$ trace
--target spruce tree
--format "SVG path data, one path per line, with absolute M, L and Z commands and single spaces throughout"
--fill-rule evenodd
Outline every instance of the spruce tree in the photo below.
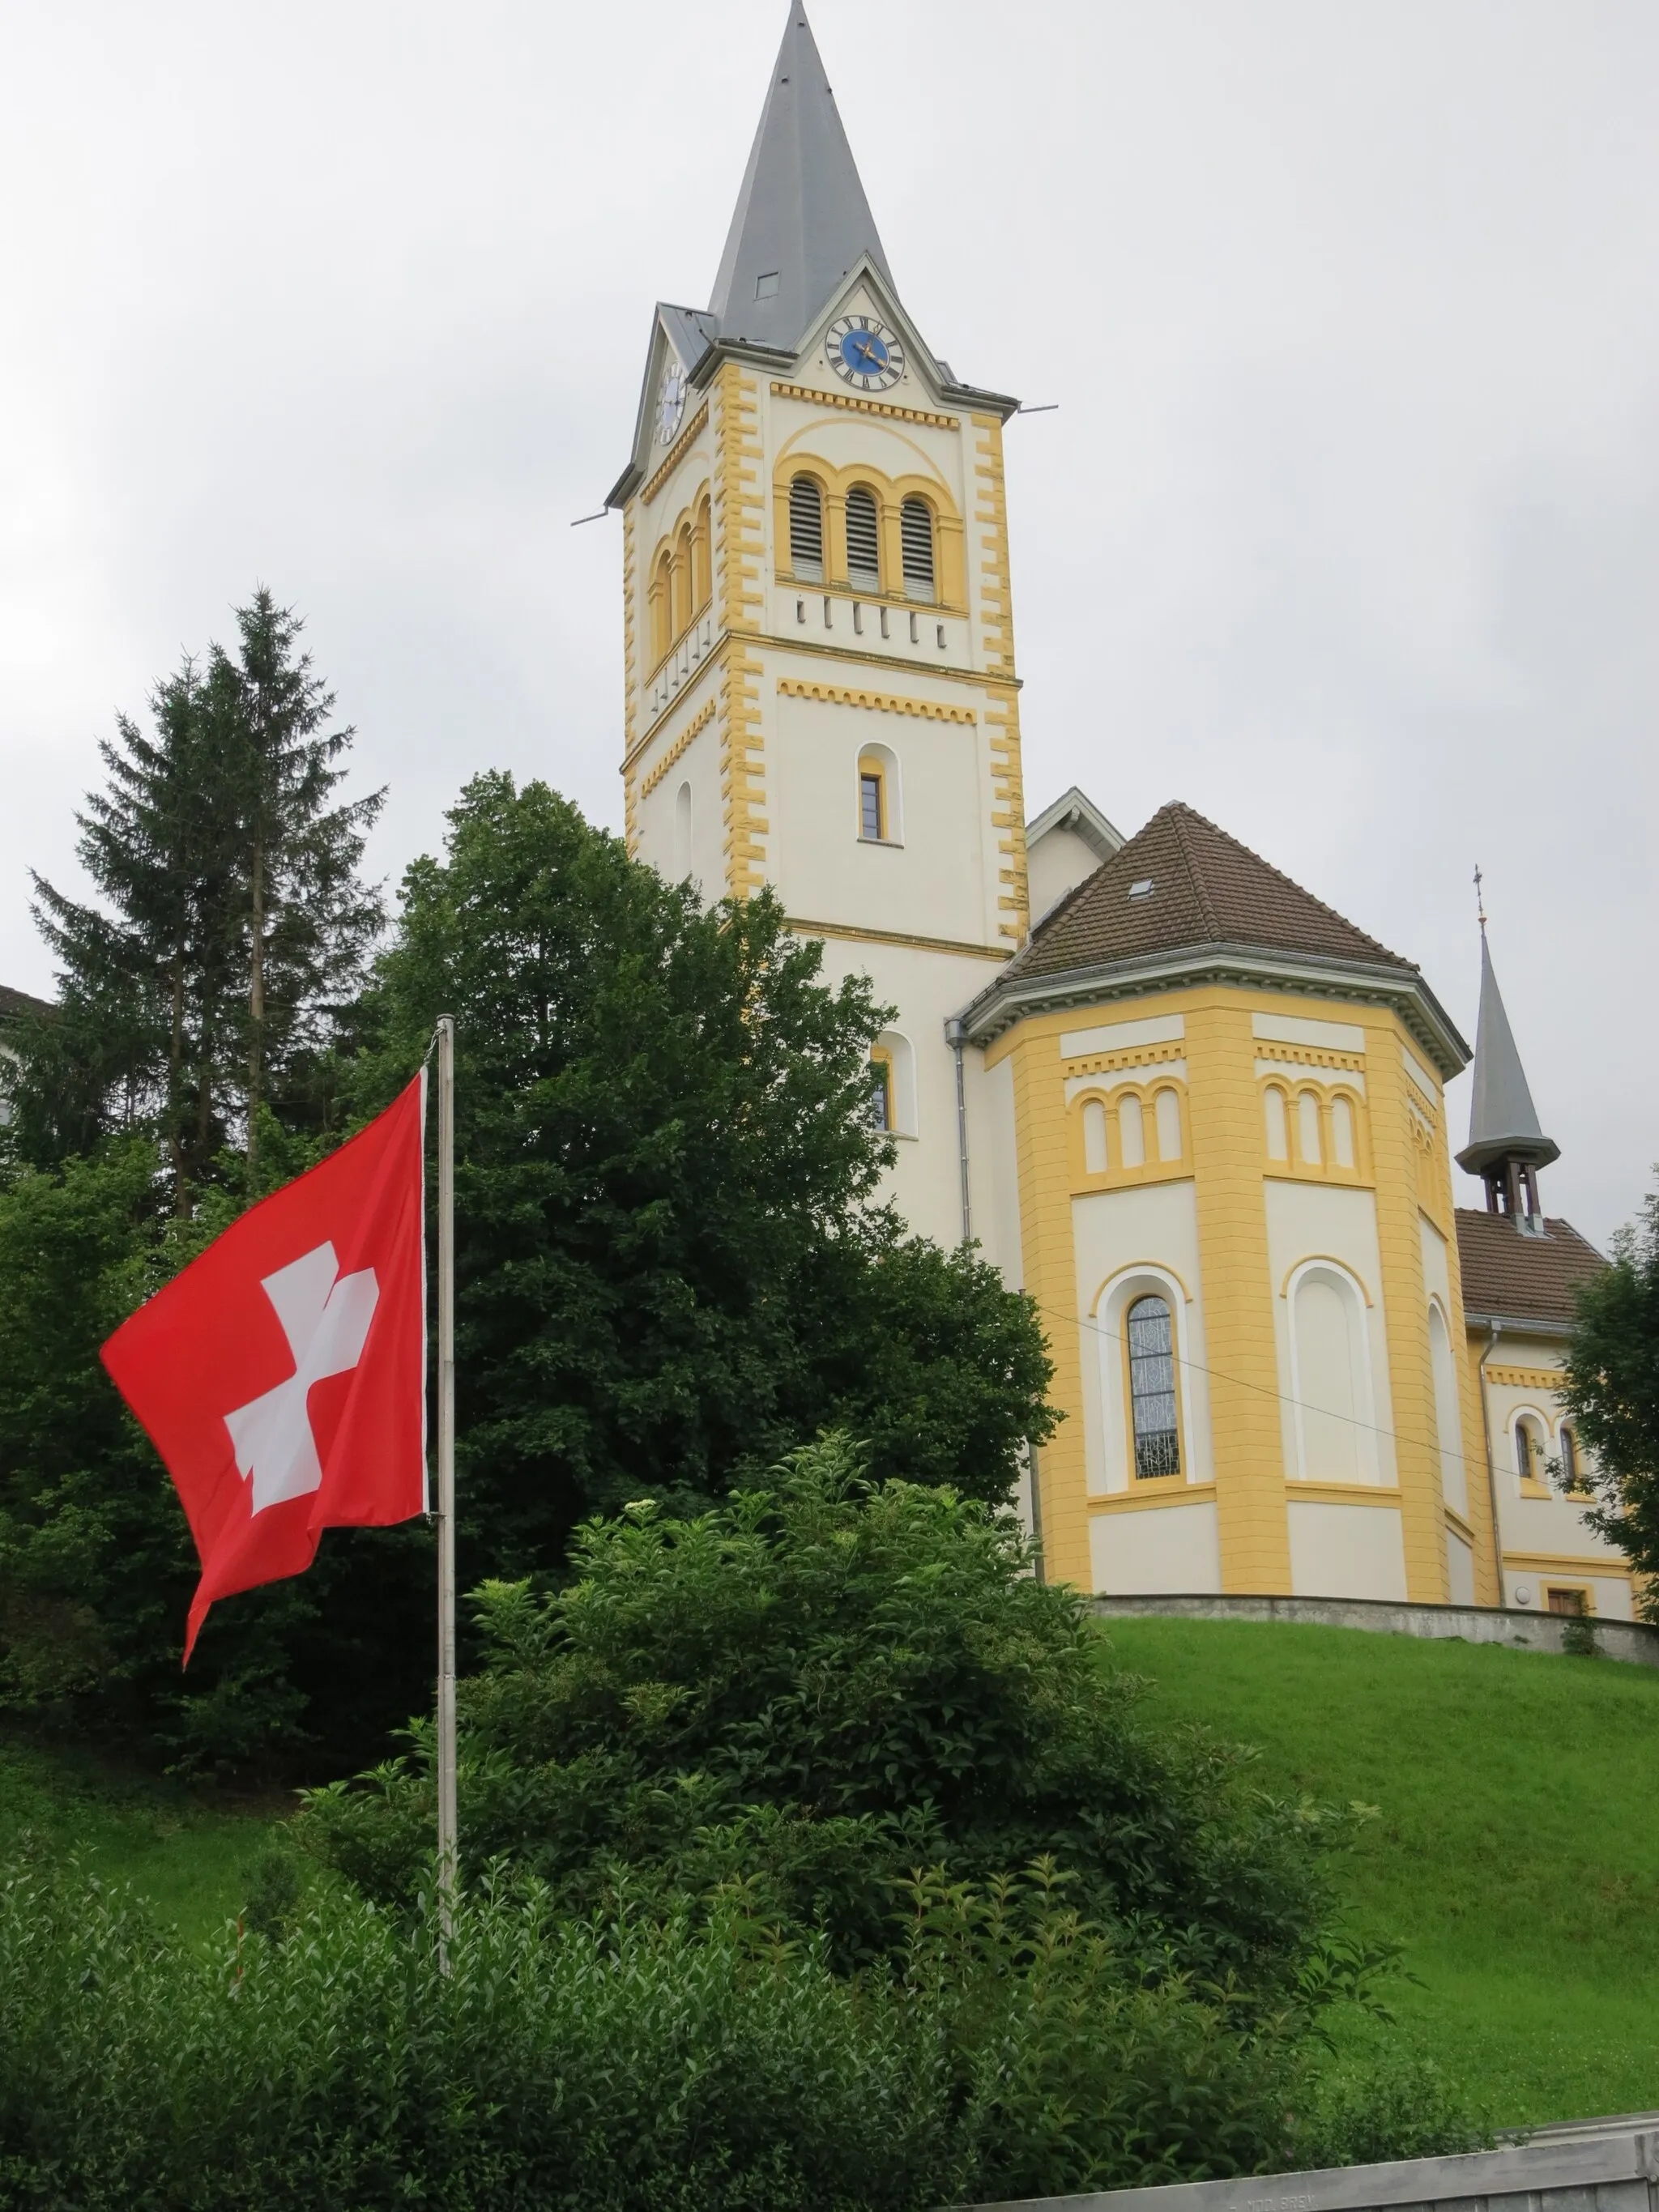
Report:
M 239 1022 L 244 1054 L 243 1103 L 249 1174 L 257 1169 L 259 1113 L 302 1058 L 322 1043 L 328 1014 L 358 983 L 363 958 L 382 924 L 382 902 L 358 877 L 365 836 L 384 803 L 383 790 L 354 801 L 336 802 L 354 731 L 326 728 L 336 701 L 297 645 L 302 623 L 261 586 L 250 605 L 237 611 L 240 648 L 235 659 L 216 647 L 209 659 L 208 691 L 224 702 L 227 748 L 224 769 L 234 809 L 238 924 L 246 988 Z
M 79 813 L 77 852 L 99 897 L 79 902 L 36 876 L 36 920 L 58 961 L 59 1010 L 22 1036 L 17 1146 L 25 1161 L 47 1165 L 86 1151 L 116 1130 L 153 1132 L 161 1143 L 178 1211 L 185 1212 L 228 1139 L 244 1133 L 251 1174 L 256 1164 L 260 1112 L 323 1044 L 332 1006 L 355 988 L 382 910 L 357 873 L 365 837 L 384 794 L 343 803 L 336 799 L 353 732 L 325 729 L 335 702 L 297 646 L 301 623 L 262 587 L 238 613 L 238 651 L 212 647 L 202 665 L 189 659 L 153 693 L 149 732 L 125 715 L 101 750 L 107 781 Z

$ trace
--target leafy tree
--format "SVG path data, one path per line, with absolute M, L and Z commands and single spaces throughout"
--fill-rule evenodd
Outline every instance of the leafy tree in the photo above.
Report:
M 362 1103 L 382 1103 L 422 1056 L 439 1012 L 457 1016 L 458 1415 L 462 1546 L 471 1577 L 544 1571 L 582 1516 L 647 1494 L 696 1504 L 826 1425 L 841 1422 L 870 1442 L 877 1473 L 943 1480 L 986 1498 L 1006 1496 L 1026 1437 L 1050 1432 L 1043 1395 L 1050 1372 L 1034 1309 L 969 1251 L 950 1255 L 912 1237 L 875 1194 L 890 1149 L 867 1126 L 868 1048 L 884 1018 L 862 978 L 825 988 L 819 946 L 793 938 L 772 896 L 702 910 L 692 890 L 668 884 L 544 786 L 492 774 L 473 781 L 452 813 L 447 857 L 410 868 L 396 935 L 359 1013 Z
M 36 919 L 59 963 L 59 1009 L 20 1031 L 17 1152 L 41 1166 L 88 1151 L 106 1134 L 145 1129 L 161 1139 L 178 1212 L 186 1213 L 230 1135 L 241 1134 L 248 1170 L 254 1170 L 264 1103 L 275 1081 L 290 1115 L 326 1037 L 332 1006 L 356 988 L 381 908 L 356 875 L 366 832 L 381 805 L 380 793 L 345 804 L 336 798 L 351 732 L 323 730 L 334 702 L 296 647 L 301 623 L 263 588 L 236 614 L 240 640 L 235 658 L 216 646 L 156 687 L 149 733 L 125 715 L 101 750 L 107 781 L 80 813 L 77 852 L 100 899 L 82 903 L 36 877 Z
M 1564 1400 L 1583 1447 L 1577 1479 L 1583 1492 L 1598 1498 L 1588 1518 L 1604 1539 L 1624 1553 L 1646 1583 L 1641 1601 L 1648 1618 L 1659 1619 L 1659 1194 L 1650 1194 L 1638 1221 L 1616 1238 L 1612 1265 L 1578 1286 L 1577 1321 L 1568 1350 Z
M 832 1437 L 792 1456 L 769 1483 L 693 1520 L 674 1520 L 647 1502 L 579 1533 L 574 1579 L 544 1598 L 524 1584 L 489 1583 L 477 1595 L 487 1660 L 461 1694 L 461 1832 L 472 1875 L 502 1855 L 574 1911 L 591 1907 L 613 1881 L 667 1907 L 738 1884 L 761 1917 L 823 1931 L 844 1966 L 890 1948 L 902 1885 L 918 1866 L 982 1887 L 1047 1859 L 1068 1880 L 1071 1905 L 1107 1932 L 1133 1976 L 1160 1982 L 1176 1973 L 1234 1992 L 1228 2002 L 1258 2016 L 1318 1988 L 1349 1985 L 1364 1957 L 1328 1945 L 1331 1895 L 1320 1862 L 1352 1817 L 1273 1802 L 1253 1787 L 1245 1756 L 1196 1736 L 1156 1732 L 1136 1711 L 1140 1684 L 1114 1671 L 1075 1592 L 1036 1582 L 1015 1523 L 947 1489 L 866 1482 L 847 1440 Z M 427 1865 L 433 1819 L 430 1730 L 422 1729 L 417 1757 L 311 1795 L 305 1823 L 321 1853 L 378 1898 L 412 1897 Z

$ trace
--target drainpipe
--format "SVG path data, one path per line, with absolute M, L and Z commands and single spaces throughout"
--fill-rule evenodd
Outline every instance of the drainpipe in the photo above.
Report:
M 959 1157 L 962 1240 L 964 1244 L 971 1241 L 969 1149 L 965 1107 L 965 1088 L 963 1025 L 959 1018 L 952 1017 L 945 1024 L 945 1039 L 954 1050 L 957 1112 Z
M 1478 1367 L 1496 1576 L 1498 1583 L 1498 1602 L 1501 1608 L 1505 1602 L 1502 1562 L 1502 1545 L 1489 1400 L 1486 1366 L 1502 1334 L 1502 1322 L 1494 1318 L 1489 1323 L 1489 1335 L 1480 1356 Z

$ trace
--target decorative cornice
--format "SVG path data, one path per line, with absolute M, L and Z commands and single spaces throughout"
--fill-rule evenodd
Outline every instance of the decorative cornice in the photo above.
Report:
M 1468 1064 L 1468 1048 L 1421 976 L 1415 969 L 1302 955 L 1242 944 L 1207 943 L 1121 961 L 1106 962 L 1045 975 L 1001 977 L 963 1012 L 964 1036 L 983 1048 L 1022 1018 L 1071 1007 L 1209 984 L 1261 988 L 1300 996 L 1389 1006 L 1448 1079 Z
M 1002 963 L 1012 957 L 1008 950 L 967 941 L 953 940 L 854 925 L 819 921 L 793 916 L 787 917 L 787 927 L 799 935 L 878 943 L 984 959 Z
M 779 678 L 776 689 L 781 695 L 919 718 L 974 726 L 977 719 L 970 708 L 887 693 L 860 690 L 791 678 Z
M 640 495 L 641 505 L 649 505 L 708 422 L 708 407 L 706 398 L 690 422 L 681 433 L 662 463 L 647 483 Z
M 916 424 L 954 431 L 960 428 L 958 418 L 847 394 L 824 391 L 790 382 L 774 380 L 769 386 L 773 396 L 835 408 L 863 412 Z
M 682 757 L 695 738 L 713 720 L 717 701 L 711 696 L 641 781 L 640 795 L 641 799 L 649 795 Z

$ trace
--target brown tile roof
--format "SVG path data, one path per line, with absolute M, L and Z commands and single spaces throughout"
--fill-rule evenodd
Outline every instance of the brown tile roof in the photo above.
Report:
M 1480 1209 L 1457 1208 L 1455 1217 L 1465 1312 L 1565 1325 L 1576 1316 L 1571 1286 L 1599 1273 L 1607 1264 L 1602 1255 L 1563 1218 L 1547 1218 L 1544 1237 L 1524 1235 L 1510 1218 Z
M 0 1022 L 21 1015 L 52 1012 L 55 1010 L 52 1003 L 40 999 L 10 987 L 0 985 Z
M 1141 830 L 1054 908 L 1003 974 L 1009 977 L 1037 977 L 1207 945 L 1231 945 L 1415 970 L 1407 963 L 1194 811 L 1179 801 L 1162 807 Z M 1145 884 L 1151 889 L 1132 896 L 1132 888 Z

